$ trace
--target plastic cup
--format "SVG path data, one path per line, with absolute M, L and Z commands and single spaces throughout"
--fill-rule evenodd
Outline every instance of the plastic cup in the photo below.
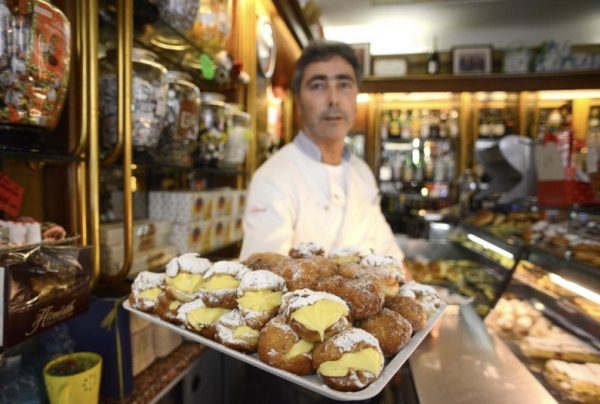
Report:
M 88 352 L 78 352 L 60 356 L 47 363 L 44 368 L 44 378 L 49 400 L 51 404 L 76 404 L 84 403 L 89 404 L 98 403 L 101 374 L 102 361 L 102 357 L 96 353 Z

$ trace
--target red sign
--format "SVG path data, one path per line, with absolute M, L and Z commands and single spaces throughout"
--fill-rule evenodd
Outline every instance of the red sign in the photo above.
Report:
M 15 182 L 6 175 L 0 172 L 0 211 L 4 211 L 10 216 L 15 217 L 19 214 L 24 194 L 24 188 Z

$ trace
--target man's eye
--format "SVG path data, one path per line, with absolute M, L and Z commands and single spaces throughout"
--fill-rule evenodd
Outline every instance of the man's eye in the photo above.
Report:
M 345 89 L 349 89 L 353 87 L 353 83 L 349 81 L 345 81 L 340 83 L 340 88 Z
M 325 83 L 321 82 L 314 82 L 310 84 L 310 89 L 315 90 L 321 90 L 325 88 Z

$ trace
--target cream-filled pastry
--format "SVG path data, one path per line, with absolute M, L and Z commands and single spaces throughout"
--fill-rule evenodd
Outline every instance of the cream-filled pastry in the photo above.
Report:
M 153 313 L 158 304 L 159 298 L 163 291 L 165 276 L 163 273 L 155 273 L 147 271 L 141 271 L 136 277 L 132 285 L 131 293 L 129 296 L 129 301 L 132 307 L 147 312 Z
M 220 261 L 213 264 L 211 268 L 205 273 L 203 287 L 204 291 L 202 295 L 206 305 L 212 307 L 222 307 L 232 309 L 237 308 L 237 293 L 240 282 L 243 276 L 250 271 L 246 266 L 238 262 L 230 261 Z
M 216 322 L 223 316 L 231 311 L 228 309 L 216 307 L 207 307 L 204 303 L 202 299 L 199 298 L 193 301 L 185 303 L 180 306 L 177 311 L 177 320 L 188 329 L 205 337 L 213 339 L 216 331 Z
M 384 294 L 372 279 L 362 278 L 347 279 L 339 275 L 335 275 L 322 280 L 317 284 L 316 289 L 320 291 L 327 292 L 342 298 L 349 304 L 352 321 L 363 319 L 377 313 L 382 309 L 384 302 Z
M 301 289 L 293 292 L 289 292 L 284 295 L 280 313 L 284 314 L 288 322 L 297 334 L 303 339 L 310 342 L 321 342 L 333 335 L 342 331 L 350 327 L 350 323 L 349 318 L 350 310 L 346 302 L 339 297 L 329 293 L 323 292 L 318 292 L 307 289 Z
M 392 296 L 398 293 L 399 284 L 403 284 L 406 279 L 406 275 L 404 267 L 401 261 L 391 256 L 385 256 L 374 254 L 369 254 L 361 260 L 360 265 L 366 268 L 376 277 L 386 296 Z
M 281 277 L 272 272 L 265 270 L 258 270 L 245 273 L 241 280 L 237 293 L 237 297 L 238 307 L 242 315 L 251 327 L 258 329 L 262 328 L 272 317 L 276 315 L 281 305 L 282 295 L 287 291 L 285 280 Z
M 259 334 L 260 331 L 250 326 L 238 309 L 235 309 L 219 318 L 216 324 L 215 340 L 220 343 L 226 346 L 239 351 L 247 353 L 254 353 L 257 347 Z
M 312 366 L 312 351 L 315 344 L 302 339 L 291 327 L 286 321 L 285 316 L 279 315 L 270 320 L 260 331 L 258 343 L 258 353 L 259 359 L 268 364 L 277 368 L 285 370 L 298 375 L 308 375 L 314 373 Z
M 428 318 L 439 310 L 443 303 L 441 299 L 437 294 L 434 288 L 428 285 L 421 284 L 413 281 L 411 281 L 401 286 L 399 291 L 399 295 L 411 297 L 419 302 L 424 308 Z
M 300 243 L 295 247 L 291 248 L 289 252 L 289 256 L 296 259 L 313 257 L 314 256 L 324 256 L 324 249 L 320 246 L 315 243 L 311 242 L 303 242 L 305 243 Z
M 189 302 L 197 298 L 203 288 L 203 276 L 210 267 L 212 263 L 207 259 L 202 257 L 196 253 L 187 253 L 171 259 L 166 266 L 165 291 L 173 299 L 183 302 Z
M 355 391 L 363 389 L 379 377 L 384 365 L 384 356 L 380 348 L 378 340 L 372 335 L 366 331 L 358 328 L 351 328 L 333 336 L 324 342 L 317 345 L 313 351 L 313 366 L 329 387 L 342 391 Z
M 345 247 L 339 247 L 331 251 L 328 256 L 330 260 L 334 262 L 339 265 L 348 264 L 352 263 L 357 264 L 362 260 L 362 258 L 372 253 L 372 250 L 368 249 L 368 250 L 353 246 L 347 246 Z
M 173 323 L 180 324 L 180 322 L 177 318 L 177 311 L 183 302 L 172 298 L 166 293 L 162 293 L 159 297 L 158 305 L 156 306 L 155 313 L 159 315 L 163 319 Z

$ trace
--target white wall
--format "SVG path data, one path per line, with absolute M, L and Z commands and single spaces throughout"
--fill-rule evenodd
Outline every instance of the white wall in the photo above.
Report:
M 505 48 L 512 45 L 538 46 L 545 40 L 552 39 L 573 44 L 600 44 L 600 0 L 447 0 L 435 2 L 384 6 L 372 6 L 370 0 L 316 0 L 323 12 L 321 21 L 324 26 L 326 38 L 353 43 L 371 43 L 371 54 L 395 54 L 427 52 L 432 48 L 432 36 L 437 35 L 439 50 L 445 51 L 456 45 L 491 44 L 496 48 Z

